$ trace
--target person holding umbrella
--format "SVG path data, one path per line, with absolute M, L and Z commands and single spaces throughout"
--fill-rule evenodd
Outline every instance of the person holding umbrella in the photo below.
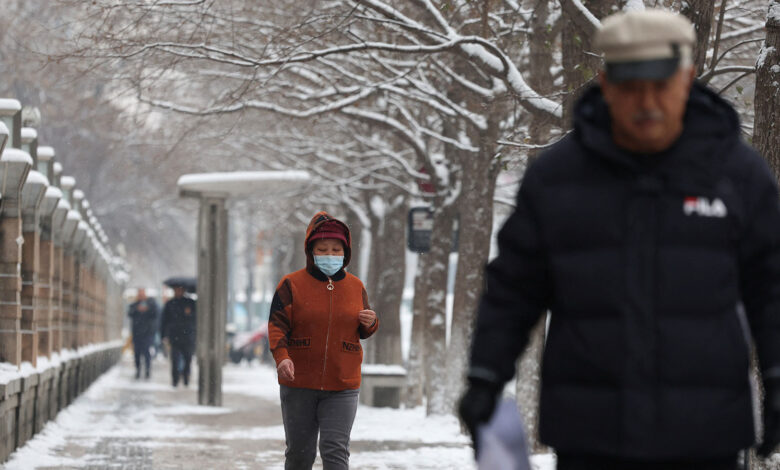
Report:
M 280 391 L 282 415 L 286 439 L 285 466 L 286 470 L 310 470 L 315 460 L 318 436 L 323 468 L 327 470 L 345 470 L 349 468 L 349 443 L 351 430 L 357 409 L 363 351 L 360 342 L 377 331 L 379 324 L 377 315 L 369 306 L 366 291 L 360 279 L 345 271 L 351 256 L 351 239 L 348 226 L 324 212 L 317 212 L 309 223 L 305 238 L 306 267 L 282 277 L 272 301 L 268 328 L 270 348 L 276 362 Z
M 163 341 L 167 341 L 170 347 L 171 370 L 172 376 L 172 385 L 177 388 L 180 376 L 185 386 L 189 384 L 191 360 L 195 351 L 196 339 L 196 301 L 184 295 L 187 290 L 194 291 L 194 280 L 185 278 L 171 278 L 164 282 L 174 290 L 174 297 L 166 303 L 163 310 L 160 331 L 160 335 Z

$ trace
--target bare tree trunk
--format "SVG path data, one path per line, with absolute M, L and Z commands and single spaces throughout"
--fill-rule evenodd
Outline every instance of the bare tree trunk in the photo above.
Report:
M 576 101 L 589 83 L 596 75 L 601 65 L 601 59 L 593 46 L 593 37 L 596 30 L 593 25 L 583 20 L 582 14 L 571 6 L 571 1 L 561 0 L 563 11 L 563 20 L 567 26 L 562 28 L 562 64 L 564 71 L 565 94 L 563 101 L 563 127 L 569 129 L 572 124 L 573 108 Z M 616 4 L 616 0 L 592 0 L 587 3 L 588 8 L 593 15 L 600 19 L 611 13 L 611 7 Z
M 487 131 L 480 136 L 480 151 L 477 157 L 466 155 L 462 159 L 463 171 L 468 177 L 463 179 L 462 193 L 458 200 L 459 216 L 459 231 L 458 264 L 453 295 L 453 315 L 448 349 L 447 376 L 450 383 L 448 387 L 447 406 L 453 409 L 465 383 L 465 377 L 476 310 L 480 296 L 484 289 L 484 267 L 489 257 L 491 236 L 493 225 L 493 202 L 498 166 L 495 161 L 495 146 L 499 125 L 493 116 L 500 114 L 495 112 L 496 105 L 489 105 L 486 110 L 489 117 Z
M 430 259 L 424 254 L 419 254 L 415 282 L 412 309 L 413 317 L 412 322 L 410 348 L 408 360 L 406 364 L 407 376 L 406 386 L 403 399 L 406 407 L 412 408 L 423 404 L 425 378 L 424 355 L 424 337 L 423 333 L 426 322 L 426 304 L 429 286 L 425 277 L 427 270 L 426 265 Z
M 541 321 L 530 333 L 529 343 L 517 363 L 516 382 L 516 398 L 520 412 L 524 420 L 530 453 L 542 453 L 548 451 L 538 440 L 538 416 L 541 379 L 541 363 L 543 354 L 545 337 L 545 321 Z M 531 24 L 533 34 L 530 46 L 530 70 L 529 83 L 541 93 L 552 93 L 553 78 L 551 72 L 552 58 L 549 51 L 552 40 L 547 25 L 549 13 L 547 2 L 538 2 L 535 6 Z M 536 144 L 546 143 L 549 137 L 551 127 L 549 121 L 535 116 L 529 129 L 531 141 Z M 534 157 L 536 152 L 530 150 L 528 160 Z
M 448 360 L 446 342 L 446 332 L 447 328 L 446 309 L 447 278 L 455 209 L 449 205 L 438 209 L 434 213 L 434 220 L 431 249 L 425 256 L 429 258 L 425 264 L 424 280 L 428 283 L 423 341 L 424 346 L 426 410 L 427 414 L 452 414 L 452 407 L 448 406 L 447 395 L 446 364 Z
M 541 380 L 541 367 L 545 338 L 546 314 L 530 333 L 529 342 L 517 365 L 516 396 L 517 402 L 526 427 L 529 450 L 532 454 L 545 452 L 547 448 L 542 444 L 538 440 L 539 400 Z
M 780 64 L 780 1 L 773 0 L 770 5 L 770 13 L 766 25 L 766 41 L 761 50 L 757 64 L 755 102 L 755 114 L 753 144 L 768 162 L 776 177 L 780 182 L 780 124 L 777 119 L 780 114 L 780 73 L 776 72 Z
M 697 75 L 701 75 L 704 69 L 707 51 L 709 46 L 710 31 L 712 27 L 715 5 L 715 1 L 711 0 L 688 0 L 682 3 L 681 13 L 690 19 L 695 26 L 697 38 L 694 50 L 693 59 Z
M 757 67 L 755 101 L 755 112 L 753 144 L 760 154 L 764 156 L 778 181 L 780 181 L 780 125 L 777 120 L 780 115 L 780 87 L 777 69 L 780 65 L 780 1 L 772 0 L 769 6 L 769 12 L 766 27 L 766 40 L 760 52 Z M 755 470 L 772 470 L 780 468 L 780 465 L 758 458 L 752 449 L 749 456 L 748 468 Z M 757 383 L 761 384 L 758 363 L 754 355 L 752 362 L 753 366 L 753 373 Z M 763 404 L 763 389 L 761 395 Z

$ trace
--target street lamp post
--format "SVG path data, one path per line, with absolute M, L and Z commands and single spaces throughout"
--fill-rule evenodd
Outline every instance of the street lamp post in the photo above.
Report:
M 65 221 L 70 210 L 70 205 L 61 187 L 60 179 L 62 171 L 61 165 L 54 161 L 50 178 L 52 183 L 48 191 L 58 190 L 60 197 L 51 219 L 53 253 L 52 260 L 53 265 L 52 272 L 51 292 L 52 304 L 52 328 L 53 332 L 52 347 L 54 351 L 61 351 L 65 346 L 63 329 L 62 282 L 63 256 L 63 245 L 65 241 Z
M 84 220 L 81 214 L 81 206 L 84 199 L 84 193 L 78 189 L 73 190 L 73 206 L 79 217 L 79 220 L 72 240 L 73 260 L 72 299 L 72 312 L 74 328 L 74 334 L 77 336 L 75 342 L 78 348 L 84 345 L 84 326 L 85 321 L 82 303 L 84 283 L 83 269 L 84 261 L 83 245 L 87 237 L 87 224 Z
M 278 172 L 257 172 L 213 173 L 184 175 L 178 179 L 179 196 L 197 198 L 200 202 L 197 249 L 198 276 L 197 289 L 197 356 L 199 371 L 198 403 L 220 407 L 222 403 L 222 367 L 225 355 L 225 328 L 227 308 L 227 277 L 228 213 L 225 203 L 229 198 L 256 195 L 268 196 L 292 190 L 300 190 L 310 179 L 308 173 L 300 171 Z
M 61 308 L 63 343 L 64 348 L 77 349 L 77 339 L 75 327 L 76 323 L 76 313 L 74 309 L 75 292 L 74 255 L 73 241 L 78 225 L 81 220 L 80 213 L 74 209 L 75 201 L 73 197 L 74 188 L 76 183 L 74 178 L 70 176 L 62 176 L 60 180 L 62 190 L 69 205 L 62 228 L 63 252 L 63 258 L 61 267 L 62 279 L 62 301 Z
M 39 348 L 39 321 L 41 317 L 39 297 L 40 249 L 40 207 L 49 184 L 47 178 L 35 169 L 37 165 L 37 132 L 31 128 L 22 128 L 22 148 L 29 153 L 32 158 L 32 169 L 29 170 L 21 192 L 21 205 L 23 225 L 23 239 L 21 268 L 22 280 L 21 302 L 22 357 L 22 361 L 28 361 L 36 367 Z
M 0 154 L 2 154 L 9 136 L 9 131 L 4 122 L 0 121 Z
M 20 264 L 22 260 L 22 243 L 21 190 L 32 164 L 32 160 L 29 154 L 21 150 L 21 105 L 18 101 L 9 99 L 0 99 L 0 118 L 7 131 L 7 142 L 0 158 L 0 233 L 2 233 L 0 248 L 0 361 L 19 365 L 21 361 L 21 305 L 19 299 L 21 289 Z
M 37 171 L 49 180 L 50 184 L 45 191 L 40 210 L 40 257 L 38 281 L 39 314 L 39 355 L 50 356 L 54 348 L 55 324 L 53 294 L 55 259 L 55 252 L 53 238 L 53 218 L 63 194 L 60 189 L 54 185 L 53 174 L 53 160 L 55 153 L 53 147 L 39 146 L 37 150 Z

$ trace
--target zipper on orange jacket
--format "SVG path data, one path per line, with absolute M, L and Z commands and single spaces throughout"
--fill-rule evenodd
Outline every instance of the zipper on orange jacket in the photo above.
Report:
M 329 342 L 329 336 L 331 327 L 332 317 L 332 312 L 333 294 L 334 286 L 330 277 L 329 276 L 327 288 L 330 293 L 329 296 L 329 313 L 328 326 L 326 335 L 326 339 L 325 352 L 323 362 L 323 370 L 321 380 L 321 390 L 324 390 L 325 370 L 326 372 L 327 357 Z

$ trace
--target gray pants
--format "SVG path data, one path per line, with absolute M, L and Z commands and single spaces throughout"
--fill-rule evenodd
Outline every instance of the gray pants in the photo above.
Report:
M 315 462 L 318 433 L 320 438 L 319 448 L 324 470 L 349 470 L 349 442 L 352 425 L 356 414 L 359 390 L 327 391 L 288 387 L 280 384 L 281 407 L 286 439 L 285 470 L 310 470 Z

